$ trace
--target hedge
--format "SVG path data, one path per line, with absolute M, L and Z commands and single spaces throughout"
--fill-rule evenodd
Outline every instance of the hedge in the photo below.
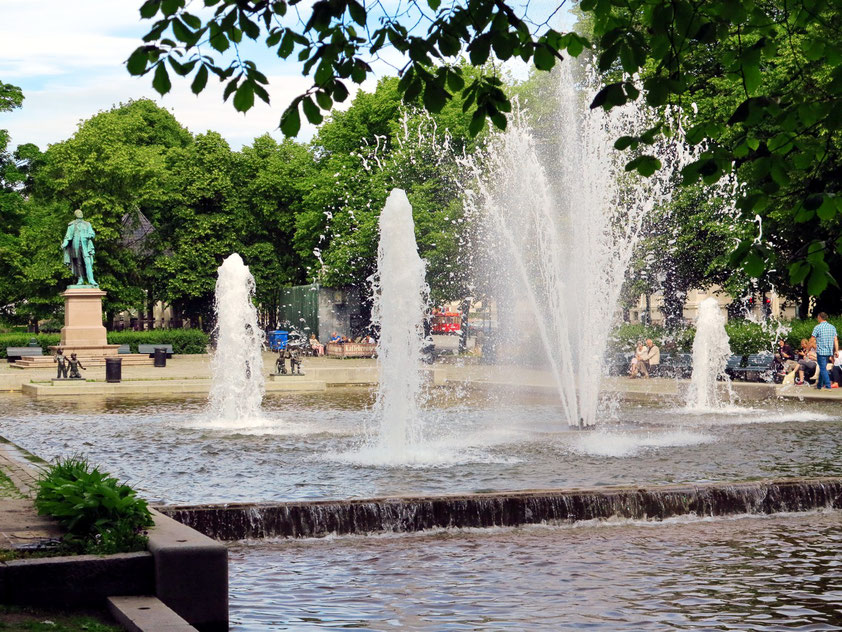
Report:
M 129 344 L 132 353 L 137 353 L 138 344 L 172 344 L 174 354 L 205 354 L 210 337 L 199 329 L 163 329 L 165 330 L 109 332 L 107 336 L 108 344 Z M 6 347 L 14 347 L 27 346 L 31 338 L 35 338 L 45 353 L 50 353 L 48 347 L 60 344 L 60 334 L 31 334 L 11 333 L 9 334 L 0 334 L 0 358 L 7 358 Z
M 174 354 L 201 354 L 206 353 L 210 337 L 199 329 L 157 329 L 149 331 L 133 331 L 109 332 L 108 337 L 109 344 L 129 344 L 132 353 L 137 353 L 138 344 L 172 344 Z
M 817 323 L 815 319 L 797 320 L 781 323 L 781 329 L 776 327 L 774 320 L 765 328 L 759 324 L 741 319 L 727 321 L 725 328 L 729 336 L 729 343 L 733 354 L 744 355 L 772 350 L 779 333 L 789 327 L 789 332 L 785 334 L 786 341 L 795 348 L 799 347 L 801 339 L 809 339 L 813 329 Z M 674 343 L 678 351 L 691 352 L 696 328 L 690 327 L 678 330 L 669 331 L 658 325 L 624 324 L 613 330 L 610 340 L 611 349 L 624 352 L 633 350 L 637 341 L 650 338 L 661 347 Z M 834 325 L 842 337 L 842 317 L 830 317 L 829 322 Z

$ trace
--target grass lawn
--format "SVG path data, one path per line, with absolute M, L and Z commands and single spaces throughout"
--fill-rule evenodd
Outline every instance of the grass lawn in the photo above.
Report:
M 5 632 L 118 632 L 123 629 L 116 625 L 105 612 L 70 613 L 32 608 L 0 605 L 0 631 Z

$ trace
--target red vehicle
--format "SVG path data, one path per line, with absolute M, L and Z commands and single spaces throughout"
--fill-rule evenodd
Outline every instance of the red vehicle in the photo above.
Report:
M 440 312 L 433 314 L 432 319 L 431 334 L 457 334 L 461 333 L 462 312 Z

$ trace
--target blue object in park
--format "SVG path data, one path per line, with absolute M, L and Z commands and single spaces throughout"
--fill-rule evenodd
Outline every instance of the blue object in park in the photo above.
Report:
M 268 332 L 267 337 L 267 342 L 271 351 L 278 351 L 284 349 L 287 344 L 289 332 L 284 330 L 273 330 Z

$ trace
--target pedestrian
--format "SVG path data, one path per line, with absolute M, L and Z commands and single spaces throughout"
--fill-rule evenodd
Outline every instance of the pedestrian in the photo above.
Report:
M 839 347 L 837 329 L 827 321 L 828 315 L 824 312 L 820 312 L 817 316 L 818 323 L 812 331 L 811 340 L 816 346 L 816 352 L 819 374 L 817 389 L 825 388 L 831 389 L 831 383 L 827 368 L 829 358 L 835 355 Z

